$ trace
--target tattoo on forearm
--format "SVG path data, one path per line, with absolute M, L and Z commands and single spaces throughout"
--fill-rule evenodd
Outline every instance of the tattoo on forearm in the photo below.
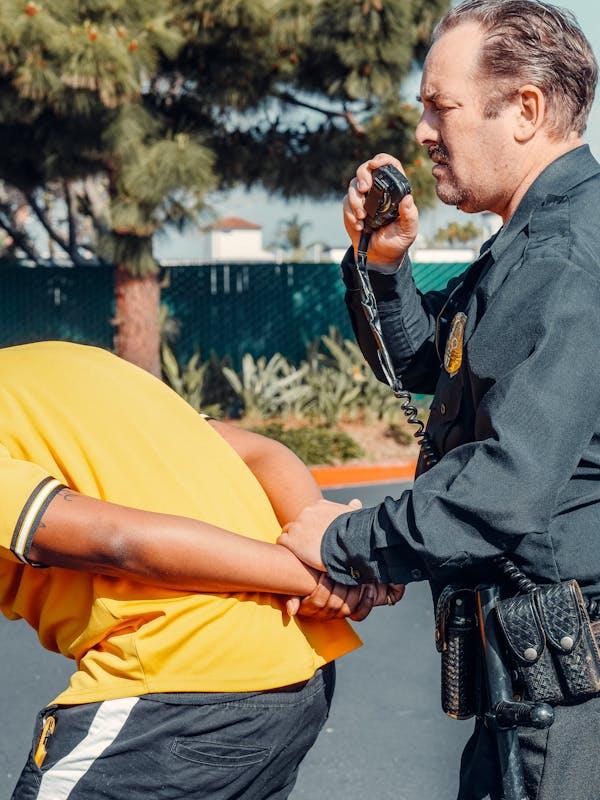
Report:
M 66 489 L 61 489 L 58 493 L 64 500 L 70 502 L 76 499 L 76 495 L 71 492 L 70 490 L 65 488 Z

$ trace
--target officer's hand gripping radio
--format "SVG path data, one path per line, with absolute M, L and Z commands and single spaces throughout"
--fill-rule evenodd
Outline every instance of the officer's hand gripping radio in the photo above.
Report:
M 399 214 L 399 204 L 405 196 L 411 193 L 411 187 L 407 178 L 396 168 L 392 165 L 386 165 L 374 171 L 372 177 L 373 182 L 365 200 L 365 211 L 367 215 L 364 221 L 364 227 L 365 235 L 395 221 Z

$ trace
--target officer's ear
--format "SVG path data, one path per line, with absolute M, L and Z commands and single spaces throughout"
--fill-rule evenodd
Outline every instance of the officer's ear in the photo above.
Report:
M 547 118 L 547 104 L 543 93 L 536 85 L 528 84 L 521 87 L 517 92 L 514 99 L 516 115 L 514 132 L 515 140 L 520 143 L 525 143 L 529 141 L 539 132 Z

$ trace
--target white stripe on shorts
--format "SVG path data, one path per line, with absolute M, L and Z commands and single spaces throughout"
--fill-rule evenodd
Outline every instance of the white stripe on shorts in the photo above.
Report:
M 37 800 L 67 800 L 78 782 L 89 770 L 96 759 L 113 743 L 125 724 L 135 704 L 140 700 L 137 696 L 102 702 L 93 719 L 86 736 L 72 751 L 62 758 L 46 772 L 42 776 Z

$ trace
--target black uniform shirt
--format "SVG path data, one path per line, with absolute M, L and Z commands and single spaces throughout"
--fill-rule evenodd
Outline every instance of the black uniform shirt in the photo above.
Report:
M 600 590 L 600 169 L 587 146 L 578 147 L 550 164 L 529 189 L 509 222 L 484 246 L 478 259 L 442 292 L 418 293 L 407 262 L 393 276 L 371 272 L 385 338 L 397 373 L 410 392 L 435 393 L 427 429 L 443 457 L 426 472 L 420 462 L 413 488 L 377 507 L 342 515 L 327 529 L 322 546 L 323 560 L 334 580 L 351 585 L 369 580 L 408 582 L 429 578 L 434 584 L 457 580 L 477 582 L 491 578 L 493 557 L 507 553 L 532 580 L 549 583 L 576 577 L 589 594 Z M 350 250 L 343 265 L 349 311 L 362 351 L 376 373 L 382 378 L 374 342 L 361 308 Z M 465 315 L 463 347 L 454 347 L 454 356 L 463 362 L 453 376 L 442 363 L 450 329 L 460 313 Z

